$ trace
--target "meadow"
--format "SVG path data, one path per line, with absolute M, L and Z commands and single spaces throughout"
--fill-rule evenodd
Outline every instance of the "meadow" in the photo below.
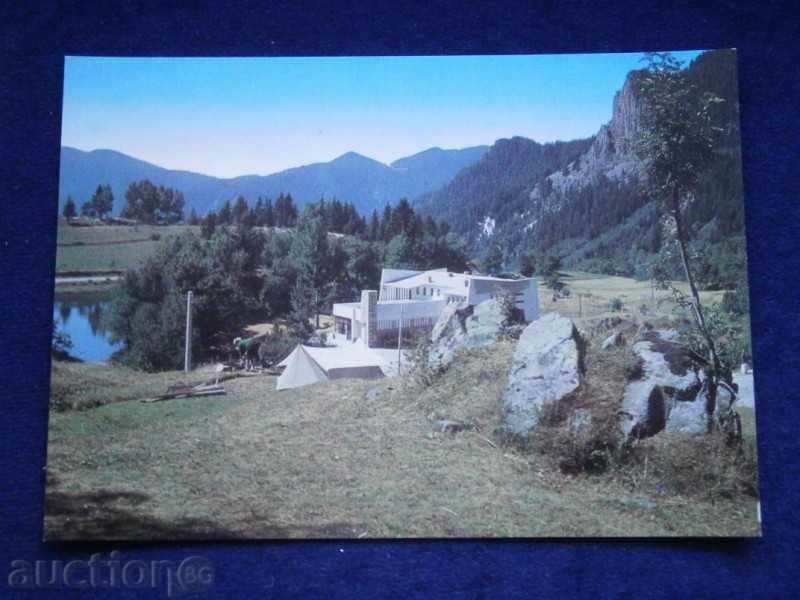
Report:
M 479 536 L 734 536 L 758 534 L 756 497 L 739 492 L 723 467 L 700 474 L 716 478 L 714 485 L 673 485 L 675 473 L 687 473 L 704 449 L 684 439 L 683 464 L 659 451 L 658 441 L 644 442 L 640 451 L 650 458 L 599 474 L 564 475 L 549 457 L 502 441 L 495 433 L 500 417 L 500 399 L 514 343 L 502 341 L 490 347 L 468 351 L 432 386 L 419 390 L 407 376 L 376 381 L 337 380 L 278 393 L 273 376 L 265 375 L 225 381 L 226 395 L 146 403 L 139 402 L 188 377 L 180 372 L 145 374 L 112 364 L 54 363 L 51 385 L 56 398 L 84 410 L 50 411 L 45 518 L 46 539 L 325 538 Z M 553 306 L 550 291 L 540 289 L 543 310 L 584 311 L 583 327 L 610 314 L 626 316 L 626 311 L 658 311 L 655 316 L 672 314 L 665 297 L 651 297 L 647 282 L 571 274 L 572 297 Z M 455 434 L 434 432 L 430 423 L 436 419 L 451 419 L 471 424 L 471 430 Z M 746 444 L 754 449 L 755 427 L 753 409 L 742 408 Z M 621 311 L 608 311 L 608 298 L 624 298 Z M 576 290 L 581 289 L 587 294 L 579 310 Z M 201 380 L 205 376 L 194 372 L 187 381 Z
M 137 266 L 157 249 L 161 239 L 189 230 L 199 231 L 199 227 L 181 225 L 167 226 L 145 225 L 126 226 L 114 225 L 102 225 L 87 227 L 77 227 L 68 225 L 65 221 L 59 220 L 57 236 L 56 269 L 57 276 L 65 276 L 73 274 L 120 273 Z

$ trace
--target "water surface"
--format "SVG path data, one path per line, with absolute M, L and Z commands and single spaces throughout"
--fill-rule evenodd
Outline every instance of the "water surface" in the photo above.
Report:
M 69 335 L 73 345 L 69 352 L 72 356 L 88 362 L 102 362 L 108 359 L 111 355 L 122 347 L 120 343 L 115 344 L 110 341 L 110 332 L 105 328 L 104 315 L 108 312 L 111 292 L 107 291 L 97 292 L 61 292 L 57 290 L 55 296 L 53 320 L 59 330 Z

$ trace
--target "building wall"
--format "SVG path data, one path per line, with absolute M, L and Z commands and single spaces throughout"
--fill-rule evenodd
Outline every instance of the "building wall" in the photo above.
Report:
M 378 293 L 376 290 L 363 290 L 361 297 L 361 322 L 362 338 L 366 346 L 370 347 L 375 345 L 377 330 L 377 312 L 376 308 Z

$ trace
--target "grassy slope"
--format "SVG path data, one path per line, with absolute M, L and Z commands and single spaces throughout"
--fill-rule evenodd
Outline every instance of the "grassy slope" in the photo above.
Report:
M 129 226 L 111 226 L 71 227 L 60 221 L 58 229 L 58 243 L 56 259 L 56 272 L 79 271 L 83 272 L 117 270 L 125 270 L 139 265 L 143 259 L 155 251 L 159 243 L 152 236 L 166 237 L 186 230 L 188 226 L 151 226 L 147 225 Z
M 377 382 L 339 380 L 279 393 L 271 376 L 226 381 L 227 395 L 145 404 L 133 400 L 118 402 L 87 411 L 51 414 L 45 527 L 47 539 L 101 539 L 240 537 L 624 536 L 721 535 L 756 534 L 754 499 L 706 501 L 655 492 L 609 476 L 563 476 L 545 458 L 501 445 L 492 435 L 498 420 L 498 403 L 512 347 L 508 342 L 472 352 L 437 385 L 421 392 L 404 387 L 402 379 L 388 379 Z M 74 365 L 53 371 L 54 386 L 66 376 L 87 394 L 148 394 L 180 378 L 181 374 L 143 375 L 107 366 Z M 443 417 L 470 421 L 478 430 L 453 435 L 432 432 L 429 419 Z M 630 498 L 652 499 L 656 508 L 640 508 Z

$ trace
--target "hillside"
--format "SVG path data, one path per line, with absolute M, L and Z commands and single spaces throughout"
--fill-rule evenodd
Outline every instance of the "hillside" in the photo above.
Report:
M 351 151 L 329 162 L 311 164 L 264 176 L 249 175 L 226 179 L 185 171 L 170 170 L 111 150 L 96 150 L 88 152 L 65 146 L 61 151 L 59 190 L 59 211 L 69 194 L 80 204 L 89 198 L 99 184 L 110 183 L 115 197 L 115 214 L 123 207 L 125 190 L 131 182 L 147 178 L 155 184 L 174 188 L 184 192 L 187 213 L 192 207 L 201 215 L 240 194 L 253 202 L 258 196 L 275 197 L 282 193 L 291 193 L 300 206 L 308 202 L 335 197 L 352 203 L 364 215 L 402 197 L 415 197 L 444 185 L 462 169 L 480 158 L 488 147 L 482 146 L 457 150 L 430 149 L 387 165 Z
M 70 395 L 72 387 L 113 403 L 82 411 L 51 412 L 45 509 L 45 539 L 66 540 L 248 538 L 318 538 L 600 536 L 705 536 L 758 535 L 755 498 L 744 496 L 703 498 L 665 491 L 652 462 L 649 475 L 637 470 L 629 476 L 565 476 L 543 456 L 500 443 L 493 433 L 498 417 L 498 400 L 506 378 L 497 376 L 508 364 L 513 346 L 505 342 L 471 351 L 435 386 L 419 392 L 397 379 L 370 381 L 340 379 L 293 390 L 275 391 L 275 377 L 257 376 L 225 381 L 227 395 L 152 403 L 138 402 L 168 384 L 183 379 L 183 373 L 135 374 L 115 366 L 57 363 L 52 371 L 53 389 Z M 477 430 L 453 434 L 433 432 L 430 419 L 444 417 L 472 422 Z
M 638 72 L 632 71 L 613 100 L 612 119 L 590 140 L 541 145 L 523 138 L 498 141 L 479 162 L 461 172 L 450 184 L 417 200 L 417 204 L 424 213 L 447 219 L 454 229 L 468 239 L 477 253 L 484 252 L 490 242 L 501 246 L 508 264 L 514 264 L 521 251 L 532 250 L 540 256 L 551 252 L 561 256 L 565 265 L 634 276 L 661 247 L 660 217 L 655 200 L 642 192 L 642 166 L 633 151 L 634 140 L 640 130 L 642 105 L 634 86 Z M 726 241 L 737 244 L 737 252 L 743 253 L 744 218 L 735 52 L 722 50 L 703 53 L 687 67 L 689 80 L 697 86 L 697 95 L 712 92 L 724 100 L 713 117 L 719 129 L 715 160 L 708 170 L 689 218 L 692 231 L 713 249 Z

